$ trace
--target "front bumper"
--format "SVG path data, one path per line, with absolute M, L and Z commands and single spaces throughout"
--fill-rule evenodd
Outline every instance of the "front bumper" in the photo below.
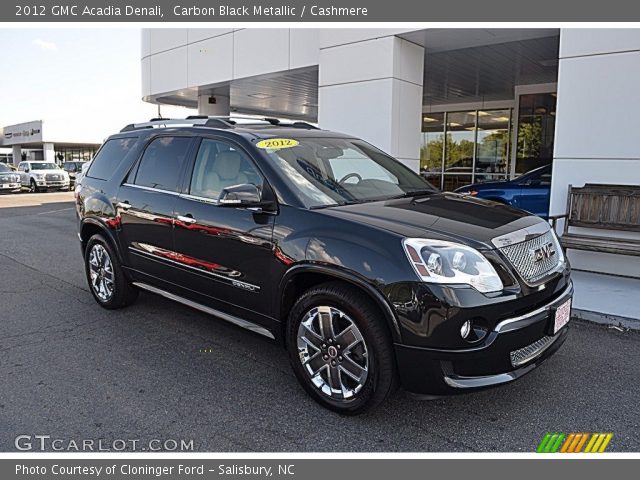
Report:
M 9 182 L 11 183 L 6 182 L 4 183 L 0 181 L 0 191 L 17 191 L 21 189 L 21 183 L 19 182 Z
M 500 321 L 487 335 L 480 345 L 464 349 L 443 349 L 411 346 L 400 344 L 395 345 L 397 363 L 403 387 L 412 393 L 428 395 L 448 395 L 510 382 L 529 372 L 558 350 L 567 338 L 568 325 L 563 326 L 555 335 L 549 333 L 550 324 L 553 320 L 555 309 L 573 297 L 573 286 L 570 282 L 565 289 L 547 303 L 529 312 Z

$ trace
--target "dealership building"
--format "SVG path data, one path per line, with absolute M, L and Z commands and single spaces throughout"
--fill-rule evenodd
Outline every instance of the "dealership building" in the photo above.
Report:
M 538 166 L 552 164 L 549 206 L 552 215 L 566 212 L 568 186 L 582 186 L 586 183 L 640 186 L 640 146 L 634 120 L 640 109 L 640 29 L 301 29 L 194 29 L 143 29 L 141 59 L 143 99 L 147 102 L 190 107 L 204 115 L 253 114 L 315 122 L 322 128 L 348 133 L 367 140 L 428 177 L 431 182 L 446 191 L 475 182 L 512 179 Z M 640 319 L 634 300 L 640 293 L 640 256 L 571 249 L 567 252 L 575 271 L 576 295 L 574 304 L 579 315 L 592 318 Z M 576 227 L 574 231 L 640 241 L 640 231 L 607 231 Z
M 60 164 L 66 161 L 87 161 L 91 159 L 101 144 L 93 142 L 80 140 L 62 140 L 67 137 L 58 133 L 66 131 L 66 128 L 59 128 L 55 123 L 51 124 L 38 120 L 0 127 L 0 161 L 17 165 L 22 160 L 54 162 Z

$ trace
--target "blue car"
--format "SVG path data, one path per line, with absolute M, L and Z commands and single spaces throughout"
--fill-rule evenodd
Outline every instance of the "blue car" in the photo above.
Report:
M 510 205 L 527 211 L 544 218 L 548 217 L 551 180 L 551 164 L 530 171 L 513 180 L 481 183 L 473 184 L 458 188 L 455 192 Z

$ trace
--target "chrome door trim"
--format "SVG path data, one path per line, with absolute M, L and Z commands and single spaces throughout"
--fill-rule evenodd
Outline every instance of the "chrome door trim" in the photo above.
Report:
M 573 295 L 573 283 L 569 283 L 569 284 L 559 297 L 545 305 L 523 315 L 506 319 L 498 323 L 494 329 L 495 332 L 506 332 L 522 328 L 538 321 L 537 316 L 551 309 L 553 305 L 561 304 Z
M 164 262 L 184 268 L 216 278 L 224 283 L 246 291 L 256 293 L 262 290 L 260 286 L 245 282 L 213 272 L 204 270 L 167 258 L 130 246 L 129 249 L 132 253 L 164 263 Z
M 201 304 L 180 296 L 142 282 L 133 282 L 133 285 L 144 290 L 157 294 L 169 299 L 211 315 L 215 316 L 235 325 L 259 334 L 269 338 L 275 340 L 275 336 L 267 329 L 256 324 L 232 315 Z
M 124 186 L 143 190 L 148 191 L 162 193 L 177 196 L 181 195 L 177 192 L 163 189 L 154 188 L 140 185 L 125 183 L 121 185 Z

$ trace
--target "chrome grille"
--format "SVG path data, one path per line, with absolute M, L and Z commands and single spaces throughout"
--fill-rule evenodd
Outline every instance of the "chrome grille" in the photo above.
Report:
M 556 337 L 548 336 L 544 336 L 535 342 L 529 345 L 514 351 L 510 352 L 511 363 L 514 368 L 522 365 L 535 358 L 545 351 L 554 341 Z
M 58 174 L 46 174 L 45 179 L 48 181 L 58 181 L 62 180 L 62 175 Z
M 549 229 L 548 231 L 532 239 L 528 240 L 512 245 L 501 247 L 500 251 L 507 257 L 518 273 L 527 283 L 534 284 L 556 270 L 561 261 L 562 255 L 561 248 L 555 236 Z

